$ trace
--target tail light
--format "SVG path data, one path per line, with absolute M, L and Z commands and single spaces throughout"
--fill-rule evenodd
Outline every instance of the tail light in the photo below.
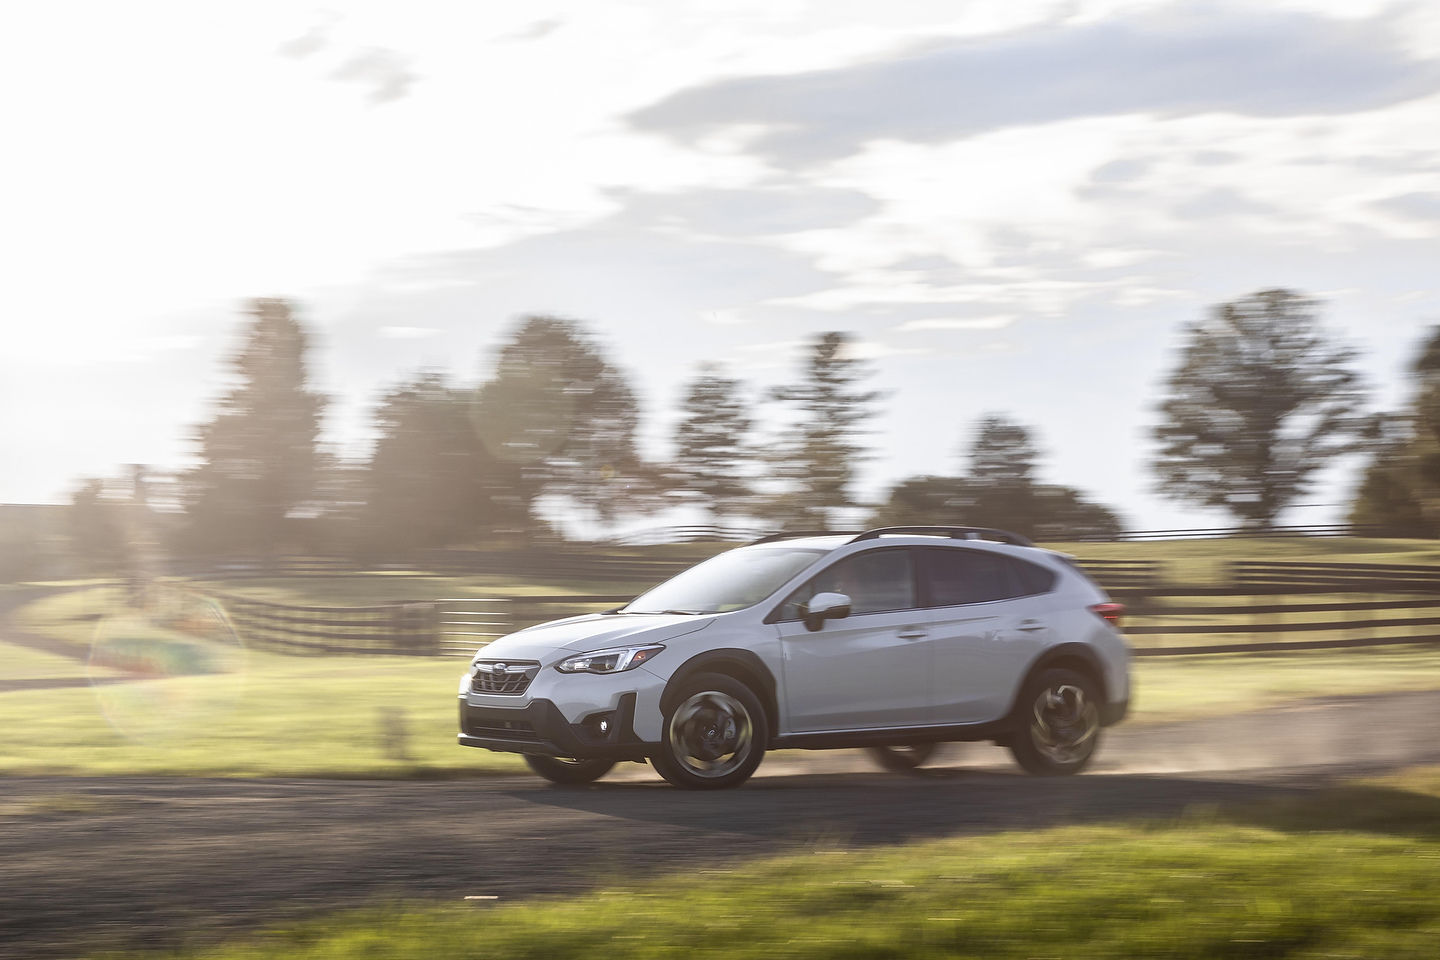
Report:
M 1121 621 L 1125 611 L 1125 607 L 1122 603 L 1107 602 L 1093 605 L 1089 609 L 1098 616 L 1105 620 L 1118 630 L 1121 626 Z

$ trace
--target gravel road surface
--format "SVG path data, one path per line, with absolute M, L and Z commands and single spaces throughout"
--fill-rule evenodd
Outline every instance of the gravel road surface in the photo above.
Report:
M 941 836 L 1103 821 L 1137 815 L 1171 817 L 1193 804 L 1252 800 L 1315 789 L 1339 778 L 1440 760 L 1440 692 L 1308 700 L 1283 708 L 1208 720 L 1112 729 L 1093 771 L 1075 778 L 1045 779 L 1021 776 L 1002 751 L 987 745 L 952 745 L 926 770 L 914 775 L 878 773 L 861 752 L 787 753 L 770 756 L 757 777 L 741 789 L 710 794 L 680 791 L 663 784 L 646 766 L 627 765 L 588 788 L 557 788 L 530 777 L 418 782 L 274 781 L 108 778 L 0 778 L 0 957 L 45 958 L 98 949 L 170 945 L 187 938 L 231 935 L 318 911 L 393 899 L 497 897 L 502 901 L 594 889 L 647 873 L 708 868 L 747 857 L 826 846 L 860 847 Z

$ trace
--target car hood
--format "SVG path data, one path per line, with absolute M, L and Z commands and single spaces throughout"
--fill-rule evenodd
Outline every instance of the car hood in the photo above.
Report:
M 496 658 L 540 660 L 544 664 L 556 653 L 584 652 L 633 643 L 663 642 L 698 631 L 714 621 L 714 617 L 667 614 L 594 614 L 536 625 L 500 638 L 483 647 L 477 656 L 487 660 Z

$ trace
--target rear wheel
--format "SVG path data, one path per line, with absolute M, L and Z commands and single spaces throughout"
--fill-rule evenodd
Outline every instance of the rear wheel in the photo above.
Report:
M 590 783 L 606 774 L 614 765 L 613 761 L 601 759 L 570 759 L 526 754 L 523 759 L 533 772 L 553 783 L 571 785 Z
M 763 757 L 769 734 L 767 719 L 758 697 L 742 682 L 724 674 L 700 674 L 685 681 L 674 706 L 665 713 L 660 749 L 652 759 L 653 765 L 664 779 L 677 786 L 692 789 L 717 789 L 738 786 L 752 775 Z
M 932 742 L 903 745 L 874 747 L 866 749 L 872 759 L 886 770 L 902 772 L 917 769 L 929 760 L 935 752 L 938 744 Z
M 1017 725 L 1008 745 L 1017 762 L 1029 773 L 1041 775 L 1065 775 L 1077 773 L 1086 767 L 1092 758 L 1100 739 L 1098 685 L 1086 674 L 1067 668 L 1051 668 L 1036 674 L 1023 688 L 1016 717 Z

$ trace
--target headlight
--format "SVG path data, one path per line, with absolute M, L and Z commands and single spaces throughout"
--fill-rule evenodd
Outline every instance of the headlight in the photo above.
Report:
M 569 657 L 557 664 L 556 669 L 565 673 L 576 673 L 611 674 L 626 671 L 652 659 L 664 649 L 663 645 L 651 644 L 637 646 L 610 648 Z

